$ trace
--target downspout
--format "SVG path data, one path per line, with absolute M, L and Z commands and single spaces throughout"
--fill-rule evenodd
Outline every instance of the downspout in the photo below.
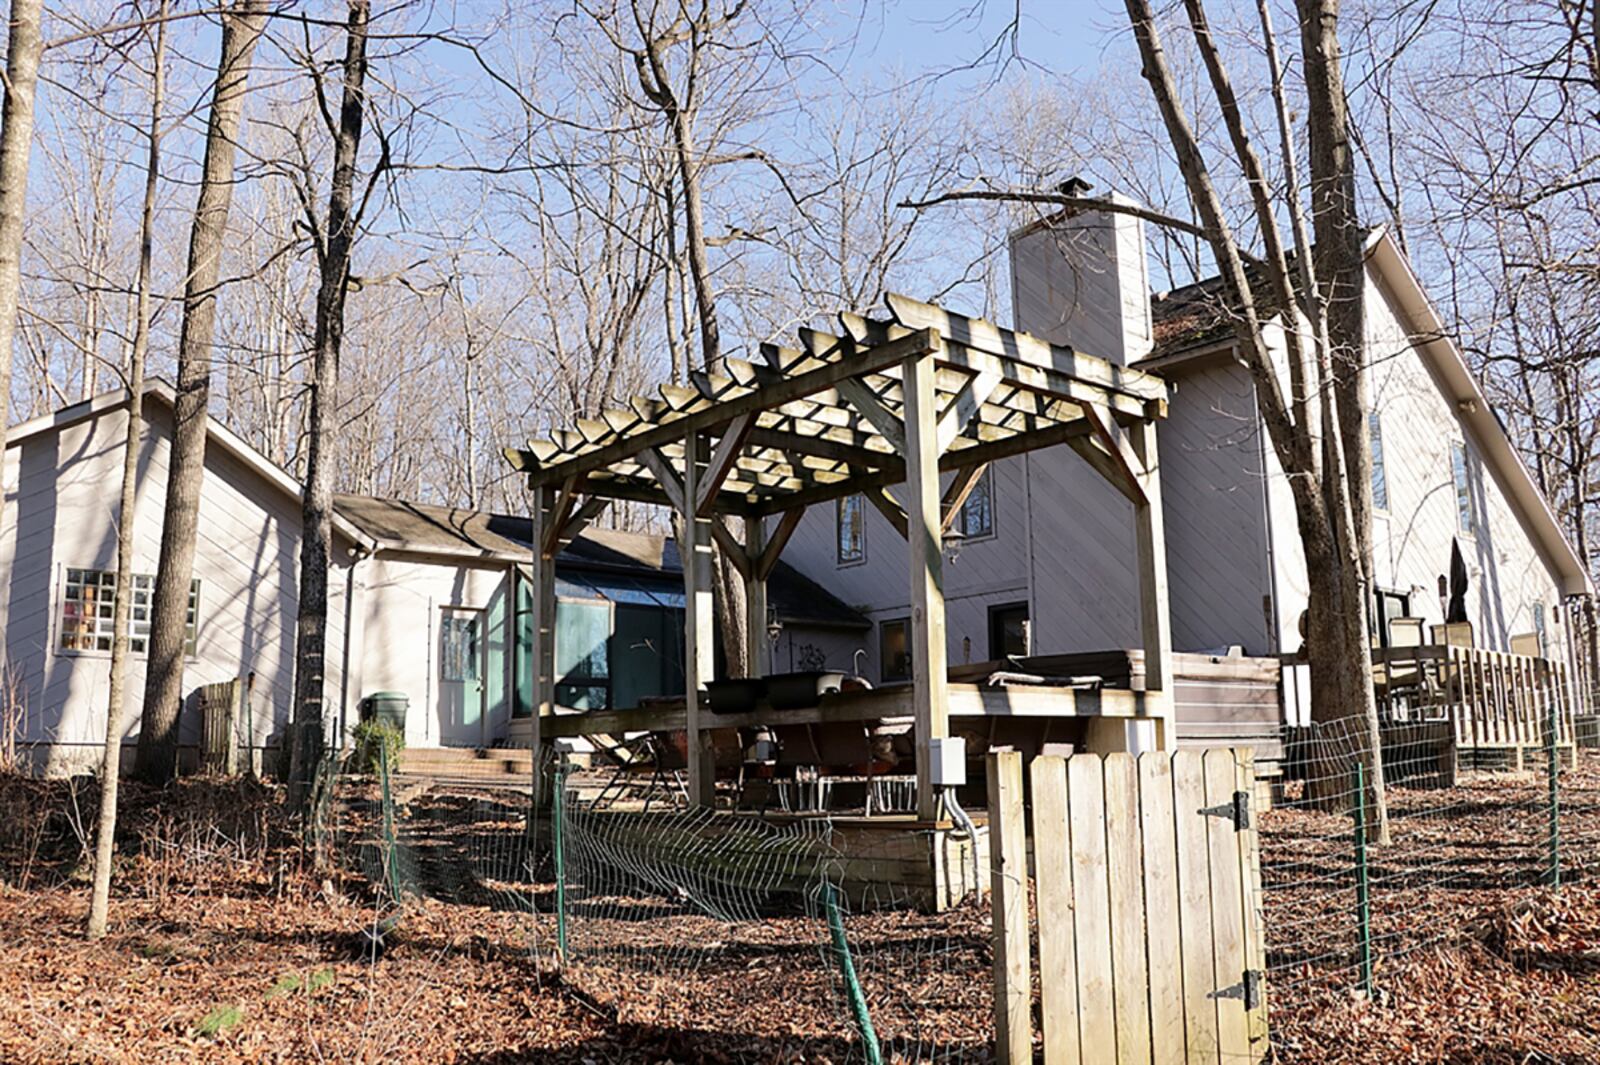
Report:
M 372 555 L 371 549 L 358 545 L 351 550 L 352 558 L 347 574 L 346 600 L 343 639 L 340 706 L 338 723 L 337 746 L 342 749 L 345 745 L 348 733 L 347 722 L 349 704 L 352 655 L 352 636 L 356 583 L 356 572 L 360 563 Z

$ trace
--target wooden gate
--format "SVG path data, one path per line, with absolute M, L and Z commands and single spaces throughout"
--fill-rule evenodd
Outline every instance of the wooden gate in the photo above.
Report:
M 1036 758 L 1029 766 L 1029 803 L 1024 802 L 1021 756 L 1015 752 L 991 753 L 988 764 L 997 1060 L 1009 1063 L 1033 1061 L 1028 860 L 1024 807 L 1031 807 L 1033 868 L 1037 891 L 1039 997 L 1045 1063 L 1134 1065 L 1259 1061 L 1268 1049 L 1257 835 L 1253 817 L 1254 771 L 1249 751 L 1213 750 Z

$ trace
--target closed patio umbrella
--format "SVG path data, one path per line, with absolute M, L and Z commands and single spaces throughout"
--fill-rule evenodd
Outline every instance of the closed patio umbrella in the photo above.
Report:
M 1449 580 L 1449 598 L 1444 621 L 1451 624 L 1467 622 L 1466 596 L 1469 582 L 1467 567 L 1457 538 L 1453 538 Z

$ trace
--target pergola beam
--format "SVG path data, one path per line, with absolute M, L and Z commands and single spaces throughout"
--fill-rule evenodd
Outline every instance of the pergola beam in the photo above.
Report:
M 684 659 L 689 797 L 694 805 L 712 806 L 714 798 L 714 764 L 709 748 L 710 733 L 702 730 L 700 722 L 701 691 L 714 675 L 714 616 L 712 546 L 712 526 L 719 520 L 682 507 L 682 535 L 679 546 L 685 589 Z M 707 455 L 704 435 L 691 429 L 685 437 L 685 472 L 680 495 L 685 501 L 695 498 Z
M 959 469 L 942 496 L 941 503 L 942 508 L 941 531 L 945 532 L 949 530 L 970 495 L 989 467 L 987 463 L 979 463 Z
M 739 461 L 745 438 L 753 424 L 756 415 L 752 413 L 738 416 L 730 422 L 710 457 L 704 480 L 699 482 L 693 502 L 696 515 L 707 515 L 714 508 L 717 493 Z
M 879 396 L 861 381 L 852 379 L 839 382 L 834 386 L 841 397 L 887 441 L 896 454 L 903 454 L 905 449 L 905 435 L 903 423 L 900 416 L 890 411 Z
M 905 393 L 907 515 L 911 594 L 909 648 L 913 663 L 914 744 L 917 781 L 917 813 L 920 820 L 933 821 L 937 814 L 937 799 L 931 783 L 932 741 L 948 738 L 947 659 L 945 605 L 944 597 L 936 397 L 933 359 L 928 355 L 908 358 L 901 364 Z
M 805 507 L 794 507 L 784 512 L 777 525 L 763 547 L 756 569 L 762 580 L 766 579 L 775 568 L 783 549 L 804 517 Z M 753 519 L 758 522 L 762 519 Z
M 972 375 L 957 392 L 939 417 L 936 430 L 937 448 L 941 454 L 950 448 L 956 437 L 966 431 L 968 425 L 979 417 L 987 400 L 1002 380 L 1000 373 L 991 368 Z
M 1171 663 L 1165 556 L 1154 421 L 1165 416 L 1166 387 L 1160 378 L 891 294 L 889 322 L 841 314 L 842 336 L 802 329 L 800 350 L 762 345 L 766 366 L 729 358 L 717 374 L 691 372 L 688 386 L 662 385 L 657 398 L 636 398 L 506 454 L 534 491 L 540 709 L 553 706 L 553 554 L 613 497 L 672 506 L 680 516 L 686 606 L 684 644 L 690 795 L 701 805 L 714 798 L 714 774 L 700 694 L 711 677 L 714 627 L 711 558 L 718 547 L 745 581 L 748 663 L 757 671 L 764 662 L 768 579 L 809 504 L 862 493 L 908 541 L 911 613 L 908 639 L 915 670 L 907 701 L 915 715 L 918 815 L 931 821 L 939 812 L 930 772 L 933 743 L 949 734 L 942 540 L 992 462 L 1051 446 L 1069 444 L 1133 503 L 1136 518 L 1141 628 L 1148 658 L 1145 720 L 1118 727 L 1090 721 L 1097 744 L 1108 729 L 1120 738 L 1100 749 L 1171 745 Z M 729 514 L 745 518 L 743 538 L 722 521 Z M 763 519 L 781 513 L 772 528 Z
M 861 493 L 884 517 L 904 540 L 908 538 L 909 522 L 907 512 L 890 492 L 886 485 L 874 485 L 863 488 Z
M 712 405 L 701 406 L 668 423 L 653 425 L 581 454 L 544 464 L 530 451 L 507 449 L 507 455 L 513 466 L 528 473 L 530 487 L 535 488 L 598 469 L 695 432 L 703 432 L 724 425 L 741 415 L 769 409 L 794 399 L 803 398 L 855 376 L 897 362 L 909 356 L 922 355 L 937 349 L 941 341 L 934 331 L 922 331 L 865 350 L 851 363 L 834 362 Z

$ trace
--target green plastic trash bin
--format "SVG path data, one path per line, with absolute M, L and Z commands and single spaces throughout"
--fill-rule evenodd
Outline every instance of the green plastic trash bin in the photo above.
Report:
M 362 699 L 360 705 L 360 717 L 363 722 L 376 720 L 380 723 L 389 725 L 404 735 L 409 699 L 407 695 L 399 692 L 385 691 L 371 694 Z

